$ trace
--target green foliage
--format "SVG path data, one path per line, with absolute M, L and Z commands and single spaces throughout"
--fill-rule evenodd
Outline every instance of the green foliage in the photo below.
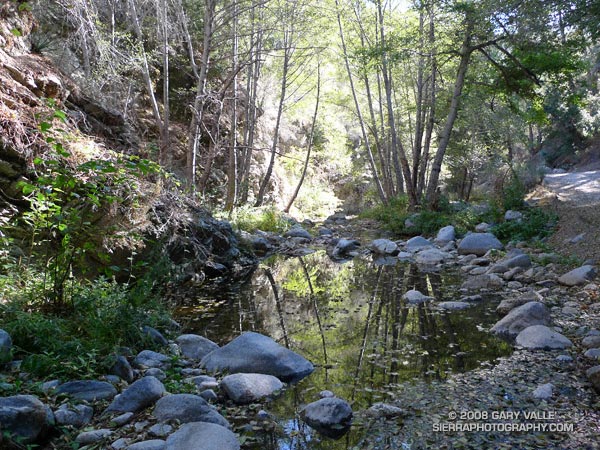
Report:
M 132 290 L 127 286 L 102 278 L 92 282 L 78 282 L 73 288 L 74 309 L 68 314 L 59 314 L 44 309 L 37 296 L 43 288 L 43 273 L 27 272 L 3 278 L 0 284 L 0 295 L 11 300 L 0 306 L 0 320 L 4 329 L 11 335 L 19 357 L 23 357 L 23 369 L 39 377 L 93 377 L 106 372 L 112 362 L 111 355 L 118 347 L 125 346 L 135 349 L 142 345 L 146 348 L 153 345 L 141 331 L 141 326 L 148 325 L 158 327 L 167 323 L 168 313 L 152 292 L 145 292 L 145 303 L 137 306 L 132 299 Z
M 235 210 L 230 220 L 233 226 L 238 230 L 252 232 L 259 230 L 268 232 L 283 233 L 289 229 L 291 224 L 284 214 L 273 207 L 264 207 L 258 208 L 248 207 L 244 207 Z
M 552 234 L 556 221 L 557 217 L 553 214 L 537 208 L 533 208 L 525 211 L 522 220 L 518 220 L 506 221 L 494 226 L 491 231 L 502 241 L 527 241 L 537 239 L 541 239 Z
M 523 182 L 521 180 L 515 173 L 511 178 L 508 184 L 504 186 L 501 198 L 502 202 L 502 206 L 505 211 L 508 210 L 522 209 L 524 205 L 524 198 L 526 194 L 526 189 Z
M 34 162 L 38 176 L 34 182 L 22 182 L 21 189 L 30 203 L 30 209 L 23 214 L 22 219 L 31 231 L 30 243 L 31 253 L 42 263 L 44 274 L 44 283 L 42 295 L 48 302 L 58 308 L 63 307 L 71 299 L 67 288 L 75 270 L 86 271 L 86 255 L 93 253 L 107 263 L 109 259 L 108 255 L 100 250 L 97 238 L 99 229 L 93 224 L 101 217 L 109 205 L 126 203 L 130 207 L 135 207 L 137 187 L 140 177 L 160 171 L 158 165 L 147 160 L 129 157 L 120 157 L 113 160 L 90 160 L 73 167 L 68 159 L 71 155 L 55 137 L 54 122 L 66 122 L 66 114 L 56 109 L 51 115 L 40 120 L 39 130 L 52 149 L 45 159 L 35 157 Z

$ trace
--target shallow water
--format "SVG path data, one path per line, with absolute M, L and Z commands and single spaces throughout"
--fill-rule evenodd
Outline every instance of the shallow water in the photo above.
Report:
M 258 431 L 265 425 L 264 421 L 252 422 L 241 434 L 246 441 L 244 448 L 265 450 L 338 449 L 360 448 L 366 432 L 359 422 L 338 441 L 323 438 L 296 418 L 302 405 L 318 400 L 320 391 L 327 389 L 350 402 L 354 411 L 364 410 L 376 402 L 394 402 L 398 385 L 415 379 L 442 380 L 452 373 L 468 371 L 496 358 L 510 353 L 510 346 L 485 332 L 497 319 L 494 310 L 498 300 L 492 297 L 485 298 L 467 310 L 443 313 L 435 308 L 436 302 L 460 299 L 458 289 L 462 274 L 456 270 L 425 274 L 412 264 L 378 265 L 369 260 L 358 258 L 345 263 L 332 262 L 323 251 L 299 258 L 274 257 L 262 262 L 249 283 L 239 287 L 223 287 L 217 292 L 192 295 L 177 313 L 187 331 L 200 334 L 223 345 L 244 331 L 256 331 L 267 335 L 312 361 L 316 368 L 313 374 L 285 391 L 283 395 L 263 407 L 275 419 L 266 421 L 271 432 Z M 433 302 L 416 306 L 407 305 L 401 296 L 411 288 L 436 298 Z M 381 441 L 375 448 L 402 448 Z M 254 411 L 246 410 L 240 415 L 253 417 Z M 248 417 L 242 417 L 240 423 L 249 423 Z

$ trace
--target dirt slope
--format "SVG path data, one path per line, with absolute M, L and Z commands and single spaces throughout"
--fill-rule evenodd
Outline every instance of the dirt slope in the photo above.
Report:
M 584 171 L 546 175 L 541 187 L 534 194 L 542 205 L 557 213 L 559 217 L 557 230 L 550 240 L 551 246 L 564 256 L 575 256 L 583 260 L 593 260 L 600 263 L 600 170 L 582 170 Z

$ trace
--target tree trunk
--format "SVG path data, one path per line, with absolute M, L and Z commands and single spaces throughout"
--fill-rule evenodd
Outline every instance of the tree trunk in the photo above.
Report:
M 380 178 L 379 178 L 370 145 L 358 99 L 350 66 L 341 18 L 341 14 L 339 0 L 335 0 L 337 20 L 345 65 L 357 114 L 360 125 L 364 143 L 367 153 L 375 184 L 382 203 L 387 204 L 388 202 Z
M 320 63 L 317 70 L 317 87 L 315 108 L 312 120 L 311 128 L 308 140 L 307 152 L 301 176 L 297 186 L 284 211 L 285 213 L 289 213 L 290 210 L 293 203 L 297 197 L 304 181 L 310 161 L 310 156 L 313 145 L 314 135 L 318 112 L 320 99 L 321 83 L 321 78 Z
M 426 202 L 430 207 L 434 203 L 439 182 L 439 177 L 444 156 L 449 142 L 460 104 L 460 100 L 471 55 L 474 49 L 471 45 L 473 27 L 474 25 L 468 17 L 464 40 L 460 50 L 460 60 L 454 85 L 453 93 L 446 122 L 443 130 L 440 136 L 440 141 L 432 166 L 426 194 Z
M 238 160 L 237 137 L 237 100 L 238 90 L 237 81 L 238 63 L 238 32 L 237 28 L 238 22 L 237 0 L 233 0 L 234 3 L 233 8 L 232 37 L 233 66 L 232 69 L 234 76 L 232 88 L 232 108 L 231 131 L 231 140 L 229 152 L 228 171 L 227 197 L 225 206 L 225 210 L 231 212 L 236 202 L 238 193 Z

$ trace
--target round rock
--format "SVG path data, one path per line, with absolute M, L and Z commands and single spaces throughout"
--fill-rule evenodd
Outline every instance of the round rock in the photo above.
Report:
M 338 438 L 347 432 L 351 424 L 353 414 L 350 405 L 345 401 L 339 398 L 324 398 L 309 404 L 300 413 L 303 420 L 310 426 L 318 431 L 322 434 L 329 437 Z
M 28 395 L 16 395 L 18 396 L 4 397 L 0 398 L 0 423 L 2 428 L 2 432 L 6 431 L 21 438 L 22 442 L 26 444 L 34 442 L 43 436 L 48 430 L 50 426 L 50 420 L 52 413 L 48 414 L 48 410 L 47 406 L 34 396 Z
M 159 421 L 164 422 L 175 420 L 180 423 L 201 422 L 208 422 L 216 424 L 230 429 L 230 425 L 225 418 L 221 415 L 201 397 L 193 394 L 173 394 L 161 398 L 156 404 L 153 414 Z
M 226 428 L 212 423 L 202 422 L 184 424 L 178 431 L 169 436 L 166 442 L 166 450 L 240 450 L 240 444 L 235 434 Z
M 458 254 L 474 254 L 478 256 L 482 256 L 488 251 L 492 249 L 504 249 L 502 244 L 492 233 L 471 233 L 462 239 L 458 246 Z
M 186 334 L 179 336 L 176 340 L 177 344 L 180 346 L 182 354 L 187 358 L 195 360 L 200 360 L 209 353 L 219 348 L 217 344 L 210 340 L 201 336 L 193 334 Z
M 157 378 L 148 376 L 136 381 L 118 396 L 112 402 L 105 412 L 137 412 L 154 403 L 166 392 L 164 386 Z
M 527 328 L 520 332 L 516 338 L 516 344 L 527 349 L 542 349 L 547 350 L 564 349 L 572 346 L 572 342 L 564 336 L 543 325 L 535 325 Z
M 56 395 L 65 394 L 73 398 L 86 401 L 109 400 L 113 398 L 117 393 L 117 391 L 113 385 L 107 382 L 90 380 L 80 380 L 78 381 L 73 381 L 62 384 L 56 389 L 55 393 Z
M 271 396 L 282 389 L 283 385 L 279 379 L 271 375 L 239 373 L 224 377 L 221 382 L 221 386 L 229 397 L 237 404 L 246 404 L 258 401 L 259 400 Z

